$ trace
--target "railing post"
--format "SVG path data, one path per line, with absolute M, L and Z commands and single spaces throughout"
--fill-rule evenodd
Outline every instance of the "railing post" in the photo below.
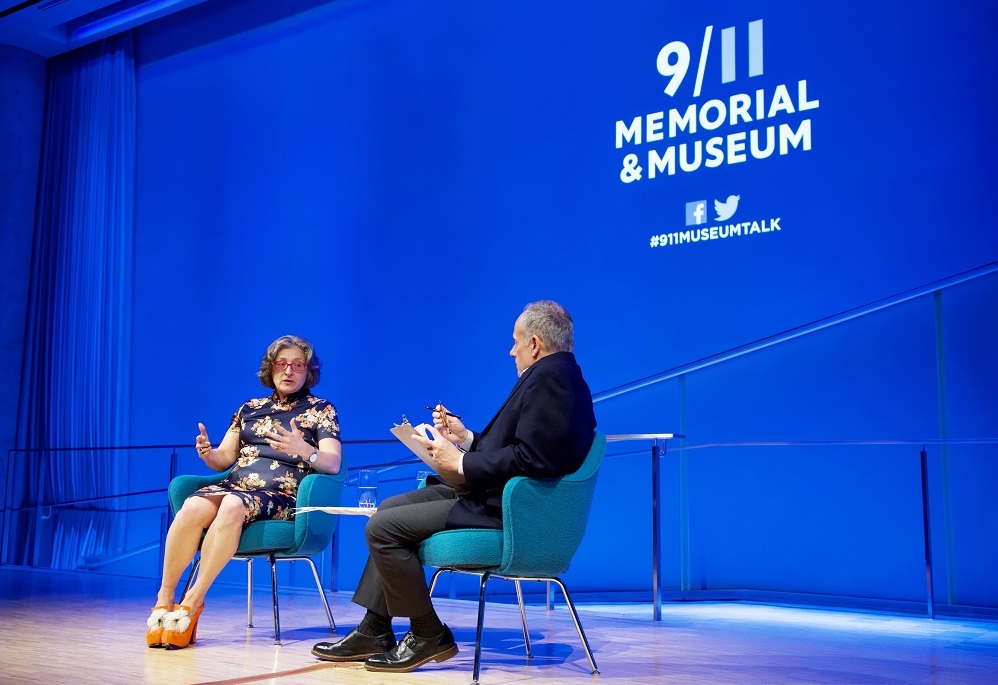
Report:
M 921 491 L 923 522 L 923 532 L 927 594 L 927 613 L 929 618 L 934 618 L 934 595 L 932 565 L 931 534 L 931 523 L 929 507 L 927 454 L 924 445 L 920 453 Z
M 14 458 L 13 449 L 9 449 L 7 455 L 7 460 L 5 466 L 4 496 L 2 508 L 4 517 L 2 533 L 0 536 L 0 566 L 6 565 L 8 560 L 8 550 L 9 531 L 11 523 L 10 520 L 13 513 L 13 508 L 12 503 L 13 497 L 11 481 L 11 464 Z
M 40 451 L 42 456 L 35 462 L 29 460 L 29 464 L 37 464 L 36 485 L 37 485 L 34 504 L 34 519 L 32 526 L 34 540 L 31 549 L 31 556 L 28 562 L 29 567 L 33 568 L 37 566 L 40 557 L 39 548 L 41 532 L 41 521 L 51 518 L 51 509 L 46 516 L 43 503 L 46 476 L 46 467 L 51 456 L 46 448 Z M 50 544 L 50 553 L 55 544 Z
M 659 444 L 656 437 L 652 442 L 651 465 L 652 500 L 652 539 L 653 571 L 653 621 L 661 621 L 661 600 L 660 589 L 661 585 L 660 548 L 661 544 L 660 517 L 660 479 Z
M 167 504 L 167 512 L 160 517 L 160 541 L 158 557 L 159 568 L 156 570 L 159 574 L 164 567 L 165 561 L 165 542 L 168 531 L 168 521 L 170 508 Z
M 178 458 L 176 448 L 172 448 L 170 456 L 168 484 L 177 476 L 178 464 Z
M 165 551 L 166 539 L 169 527 L 172 524 L 173 516 L 172 508 L 168 498 L 165 515 L 161 520 L 161 529 L 159 559 L 159 572 L 164 568 L 165 560 Z M 170 452 L 168 472 L 167 491 L 169 497 L 169 485 L 177 475 L 178 465 L 178 458 L 176 448 L 172 447 Z
M 330 592 L 337 592 L 337 575 L 338 557 L 337 550 L 340 537 L 340 517 L 337 516 L 333 533 L 332 544 L 329 545 L 330 554 L 329 571 L 329 588 Z

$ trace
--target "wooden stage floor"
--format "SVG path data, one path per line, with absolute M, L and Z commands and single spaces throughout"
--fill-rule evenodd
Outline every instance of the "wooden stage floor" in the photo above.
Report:
M 616 683 L 680 683 L 758 685 L 807 684 L 894 684 L 973 685 L 998 682 L 998 621 L 930 619 L 896 615 L 794 608 L 736 602 L 664 603 L 662 622 L 652 622 L 650 607 L 579 607 L 601 674 L 592 676 L 569 614 L 562 604 L 550 613 L 541 606 L 528 606 L 528 623 L 535 656 L 527 662 L 516 606 L 490 603 L 487 607 L 481 685 L 590 685 Z M 269 593 L 257 591 L 254 598 L 254 628 L 247 630 L 244 588 L 217 585 L 209 595 L 194 647 L 172 651 L 145 647 L 144 626 L 155 588 L 153 581 L 77 573 L 0 569 L 0 683 L 92 683 L 168 685 L 263 683 L 278 685 L 328 685 L 332 683 L 383 685 L 438 683 L 467 685 L 471 680 L 476 603 L 458 600 L 436 600 L 440 616 L 451 626 L 462 652 L 444 664 L 430 664 L 410 674 L 375 674 L 360 666 L 319 663 L 309 654 L 312 643 L 331 637 L 315 590 L 289 590 L 281 593 L 283 645 L 274 647 Z M 339 636 L 345 635 L 363 615 L 344 592 L 329 594 Z M 402 634 L 408 626 L 397 621 L 396 632 Z

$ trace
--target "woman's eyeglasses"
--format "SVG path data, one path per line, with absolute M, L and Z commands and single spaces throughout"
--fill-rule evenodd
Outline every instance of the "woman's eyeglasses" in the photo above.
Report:
M 277 359 L 272 362 L 273 369 L 277 372 L 283 372 L 290 365 L 291 369 L 296 373 L 302 373 L 307 367 L 306 363 L 301 360 L 295 360 L 289 363 L 289 362 L 283 359 Z

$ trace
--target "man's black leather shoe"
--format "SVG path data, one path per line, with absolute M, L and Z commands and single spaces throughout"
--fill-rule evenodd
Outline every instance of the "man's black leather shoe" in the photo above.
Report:
M 373 656 L 365 661 L 365 668 L 370 671 L 387 672 L 409 672 L 432 660 L 442 662 L 454 656 L 459 652 L 450 629 L 445 625 L 442 632 L 436 636 L 429 638 L 422 638 L 414 635 L 411 631 L 392 649 L 388 650 L 384 653 Z
M 334 643 L 330 642 L 320 642 L 315 644 L 311 650 L 312 654 L 322 660 L 335 662 L 352 661 L 362 661 L 372 656 L 381 654 L 393 649 L 397 644 L 394 634 L 388 633 L 373 637 L 364 634 L 354 629 L 342 639 Z

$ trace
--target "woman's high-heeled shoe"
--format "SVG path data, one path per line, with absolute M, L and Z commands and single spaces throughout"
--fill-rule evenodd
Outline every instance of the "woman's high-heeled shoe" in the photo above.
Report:
M 152 609 L 150 615 L 147 620 L 147 645 L 150 647 L 164 647 L 163 634 L 163 626 L 162 619 L 168 613 L 166 606 L 157 606 Z
M 167 648 L 184 648 L 196 641 L 197 626 L 198 620 L 204 608 L 204 603 L 193 614 L 189 606 L 178 605 L 174 611 L 166 614 L 162 619 L 163 627 L 163 642 Z

